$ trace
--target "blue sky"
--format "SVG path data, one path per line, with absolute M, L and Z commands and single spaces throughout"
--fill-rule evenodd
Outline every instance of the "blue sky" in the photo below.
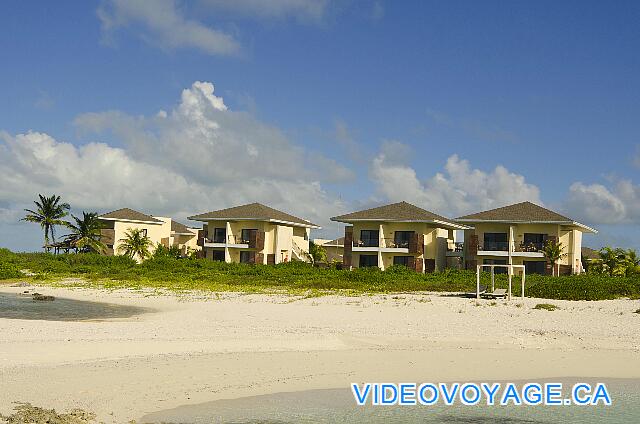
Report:
M 15 221 L 37 192 L 57 192 L 70 202 L 75 210 L 107 211 L 128 205 L 156 215 L 170 215 L 183 220 L 188 214 L 258 200 L 325 224 L 324 236 L 339 232 L 327 217 L 361 207 L 403 199 L 450 217 L 522 200 L 533 200 L 601 230 L 584 242 L 597 248 L 606 243 L 639 248 L 640 198 L 640 5 L 636 2 L 428 2 L 275 0 L 271 2 L 214 0 L 141 2 L 116 0 L 99 2 L 3 2 L 0 6 L 0 92 L 0 178 L 0 245 L 26 250 L 39 248 L 40 229 Z M 114 162 L 104 163 L 111 154 L 125 159 L 131 168 L 145 171 L 108 171 Z M 272 152 L 286 152 L 283 161 L 271 161 Z M 212 82 L 215 91 L 194 82 Z M 221 97 L 225 108 L 211 106 Z

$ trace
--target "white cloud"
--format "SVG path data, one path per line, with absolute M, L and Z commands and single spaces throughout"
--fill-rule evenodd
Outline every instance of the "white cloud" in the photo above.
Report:
M 79 146 L 57 140 L 47 134 L 35 132 L 13 135 L 4 132 L 0 133 L 0 216 L 5 222 L 16 217 L 18 211 L 28 206 L 37 194 L 59 194 L 76 209 L 104 211 L 125 207 L 131 207 L 149 213 L 183 218 L 192 214 L 254 201 L 262 202 L 321 224 L 336 213 L 345 211 L 345 205 L 323 188 L 323 183 L 352 178 L 352 173 L 343 166 L 317 153 L 309 153 L 286 138 L 280 130 L 260 122 L 247 113 L 228 110 L 222 98 L 215 95 L 213 84 L 197 82 L 182 92 L 181 101 L 173 110 L 147 117 L 133 117 L 117 111 L 80 115 L 75 124 L 85 132 L 109 131 L 122 142 L 122 147 L 114 147 L 104 143 L 92 142 Z
M 534 185 L 527 183 L 523 176 L 511 172 L 503 166 L 497 166 L 494 170 L 487 172 L 477 169 L 472 169 L 468 161 L 460 159 L 457 155 L 450 156 L 446 163 L 444 173 L 440 172 L 421 182 L 415 169 L 406 164 L 406 158 L 411 154 L 407 146 L 397 142 L 384 143 L 380 154 L 374 159 L 370 172 L 370 176 L 376 187 L 377 195 L 389 201 L 398 201 L 405 200 L 432 211 L 454 217 L 467 213 L 488 209 L 527 200 L 541 204 L 539 189 Z
M 375 0 L 373 3 L 371 13 L 371 19 L 374 21 L 378 21 L 382 19 L 384 17 L 385 13 L 385 9 L 383 4 L 381 0 Z
M 128 154 L 135 159 L 161 165 L 202 184 L 209 184 L 213 181 L 240 181 L 257 176 L 263 178 L 308 181 L 318 180 L 334 182 L 351 179 L 354 173 L 333 160 L 316 153 L 307 152 L 301 147 L 292 143 L 279 129 L 257 120 L 250 113 L 229 111 L 222 98 L 215 95 L 213 83 L 195 82 L 191 88 L 183 90 L 180 103 L 172 112 L 150 118 L 134 117 L 115 111 L 80 115 L 75 121 L 77 127 L 83 130 L 97 133 L 109 130 L 126 145 Z
M 201 0 L 200 3 L 214 12 L 224 12 L 239 15 L 264 19 L 274 19 L 293 18 L 304 21 L 321 21 L 324 17 L 330 0 L 271 0 L 267 1 L 261 0 Z
M 629 180 L 621 179 L 613 181 L 612 187 L 607 187 L 601 184 L 593 184 L 587 185 L 581 182 L 577 182 L 571 185 L 567 202 L 567 209 L 577 218 L 596 224 L 640 224 L 640 187 Z
M 107 41 L 111 40 L 114 31 L 132 24 L 141 24 L 147 32 L 142 33 L 142 37 L 148 42 L 164 49 L 171 50 L 179 48 L 194 48 L 213 55 L 222 55 L 237 54 L 240 50 L 240 44 L 230 35 L 222 31 L 211 28 L 195 20 L 187 19 L 184 15 L 182 9 L 175 0 L 157 0 L 153 1 L 137 0 L 105 0 L 98 9 L 97 13 L 102 25 L 103 35 Z

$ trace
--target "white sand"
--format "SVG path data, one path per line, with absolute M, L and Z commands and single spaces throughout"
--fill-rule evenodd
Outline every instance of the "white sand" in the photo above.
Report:
M 404 382 L 530 379 L 556 377 L 621 377 L 640 378 L 640 314 L 632 313 L 640 307 L 640 302 L 628 300 L 589 302 L 545 301 L 533 299 L 506 301 L 479 301 L 437 294 L 307 298 L 233 294 L 207 295 L 192 293 L 187 296 L 149 295 L 142 292 L 39 288 L 40 293 L 82 300 L 101 301 L 154 308 L 159 311 L 127 319 L 79 322 L 61 322 L 0 319 L 0 412 L 9 412 L 15 400 L 60 410 L 78 407 L 96 412 L 106 422 L 125 422 L 158 410 L 219 399 L 298 390 L 347 387 L 350 382 L 377 381 Z M 561 307 L 557 311 L 532 310 L 533 306 L 544 301 Z M 0 291 L 16 293 L 24 289 L 4 287 Z

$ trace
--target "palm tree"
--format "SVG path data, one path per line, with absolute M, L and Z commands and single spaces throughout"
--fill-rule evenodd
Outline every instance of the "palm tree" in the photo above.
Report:
M 618 275 L 625 272 L 623 270 L 626 257 L 626 253 L 623 249 L 617 248 L 612 248 L 607 246 L 600 249 L 599 253 L 601 262 L 603 265 L 604 269 L 608 272 L 610 276 Z
M 39 194 L 39 201 L 33 201 L 37 207 L 36 210 L 25 209 L 28 214 L 21 220 L 38 223 L 44 231 L 44 242 L 46 247 L 49 243 L 49 235 L 53 243 L 55 241 L 55 226 L 60 225 L 65 225 L 68 223 L 62 220 L 68 213 L 70 206 L 68 203 L 60 203 L 60 196 L 53 195 L 48 197 Z
M 152 247 L 152 243 L 144 230 L 134 228 L 130 228 L 125 233 L 125 237 L 119 240 L 121 243 L 118 248 L 118 252 L 127 256 L 133 259 L 138 259 L 143 260 L 150 256 L 150 248 Z
M 98 219 L 98 214 L 93 212 L 88 213 L 83 211 L 83 215 L 81 219 L 73 215 L 71 215 L 76 224 L 70 223 L 66 224 L 70 228 L 71 232 L 68 237 L 75 245 L 78 248 L 84 250 L 91 250 L 100 253 L 104 252 L 107 246 L 100 240 L 101 236 L 101 230 L 103 226 L 102 222 Z
M 552 265 L 552 276 L 555 276 L 556 265 L 559 259 L 567 255 L 567 253 L 563 253 L 563 247 L 561 242 L 551 241 L 553 240 L 548 240 L 545 245 L 542 251 L 546 258 Z
M 326 262 L 327 257 L 326 250 L 322 245 L 318 245 L 310 241 L 309 246 L 309 255 L 314 263 L 319 262 Z
M 640 259 L 634 249 L 627 249 L 625 256 L 625 271 L 627 276 L 631 276 L 640 272 Z

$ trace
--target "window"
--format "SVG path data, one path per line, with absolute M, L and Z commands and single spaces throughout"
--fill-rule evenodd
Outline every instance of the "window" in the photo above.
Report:
M 304 240 L 307 241 L 309 240 L 309 236 L 307 231 L 306 230 L 305 228 L 304 235 Z
M 508 251 L 508 238 L 507 233 L 484 233 L 484 250 L 495 251 Z
M 255 252 L 245 251 L 241 251 L 240 254 L 240 263 L 253 263 L 253 255 L 251 255 Z
M 377 267 L 378 265 L 378 255 L 360 255 L 359 258 L 359 267 Z
M 212 253 L 212 260 L 215 261 L 219 261 L 224 262 L 225 260 L 225 254 L 224 250 L 213 250 Z
M 147 237 L 147 229 L 143 229 L 141 230 L 142 232 L 143 237 Z
M 411 239 L 415 233 L 412 231 L 396 231 L 394 234 L 394 241 L 395 247 L 400 248 L 408 248 Z
M 526 274 L 544 274 L 545 272 L 546 266 L 546 262 L 544 261 L 524 261 L 525 269 Z
M 379 247 L 379 230 L 361 230 L 360 240 L 361 246 L 366 247 Z
M 215 243 L 225 243 L 226 241 L 226 228 L 214 228 L 213 241 Z
M 497 265 L 507 265 L 507 260 L 489 259 L 485 259 L 482 264 L 492 265 L 490 264 Z M 505 267 L 495 267 L 494 269 L 494 273 L 497 274 L 506 274 L 507 272 L 507 268 Z M 486 267 L 482 270 L 490 273 L 490 268 Z
M 258 230 L 255 229 L 242 229 L 241 234 L 241 242 L 240 240 L 239 243 L 246 244 L 250 243 L 251 233 Z
M 525 233 L 522 248 L 523 251 L 539 251 L 543 249 L 545 244 L 547 240 L 547 234 Z
M 409 267 L 411 262 L 413 258 L 412 256 L 394 256 L 393 259 L 393 264 L 396 265 L 403 265 Z

